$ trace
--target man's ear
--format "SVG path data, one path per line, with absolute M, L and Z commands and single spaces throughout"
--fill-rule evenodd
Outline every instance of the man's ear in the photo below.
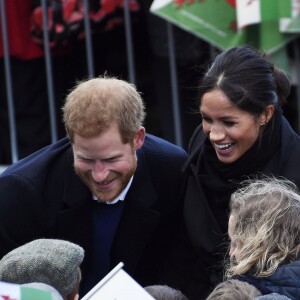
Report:
M 76 292 L 74 289 L 74 291 L 67 295 L 66 300 L 77 300 L 79 299 L 79 295 L 76 289 Z
M 146 132 L 145 133 L 145 128 L 141 126 L 136 133 L 134 139 L 134 148 L 135 150 L 139 149 L 143 146 L 145 138 Z

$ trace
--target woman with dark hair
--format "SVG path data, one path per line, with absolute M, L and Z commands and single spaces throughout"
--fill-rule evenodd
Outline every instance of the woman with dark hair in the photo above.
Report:
M 228 213 L 230 196 L 238 187 L 240 182 L 258 174 L 282 176 L 292 181 L 300 188 L 300 173 L 297 165 L 300 155 L 300 139 L 283 115 L 281 108 L 290 93 L 291 84 L 283 71 L 277 68 L 268 60 L 264 54 L 249 46 L 242 46 L 230 49 L 218 54 L 213 63 L 204 75 L 200 84 L 200 112 L 202 116 L 202 122 L 195 131 L 190 141 L 189 150 L 189 155 L 184 168 L 187 176 L 184 209 L 185 222 L 181 241 L 177 242 L 170 260 L 173 267 L 168 284 L 175 286 L 181 290 L 191 299 L 203 299 L 221 281 L 223 274 L 223 263 L 228 241 L 227 234 Z

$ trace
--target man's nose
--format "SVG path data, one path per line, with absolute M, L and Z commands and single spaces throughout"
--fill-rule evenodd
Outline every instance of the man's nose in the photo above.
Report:
M 106 164 L 100 161 L 96 161 L 93 168 L 92 172 L 92 176 L 93 178 L 96 182 L 100 182 L 106 179 L 109 172 L 108 168 L 107 168 Z

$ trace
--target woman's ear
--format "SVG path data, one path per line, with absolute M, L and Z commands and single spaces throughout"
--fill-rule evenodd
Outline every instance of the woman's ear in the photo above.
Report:
M 261 115 L 261 119 L 260 121 L 261 125 L 266 125 L 272 117 L 274 113 L 275 110 L 274 105 L 270 104 L 271 105 L 266 106 L 264 113 Z

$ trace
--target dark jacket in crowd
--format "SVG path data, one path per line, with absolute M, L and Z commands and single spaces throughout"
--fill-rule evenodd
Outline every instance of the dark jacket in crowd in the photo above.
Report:
M 250 276 L 239 276 L 235 278 L 239 280 L 244 281 L 255 286 L 256 288 L 260 290 L 263 295 L 272 294 L 270 293 L 275 293 L 286 296 L 292 300 L 300 300 L 300 260 L 297 261 L 287 264 L 278 267 L 278 268 L 271 276 L 258 278 Z
M 38 238 L 55 238 L 64 239 L 78 244 L 85 249 L 85 258 L 82 266 L 83 276 L 83 282 L 91 264 L 92 240 L 94 229 L 92 223 L 92 211 L 97 202 L 92 200 L 92 194 L 75 173 L 73 165 L 73 154 L 69 138 L 64 138 L 54 144 L 42 149 L 8 168 L 0 177 L 0 258 L 9 251 L 23 244 Z M 124 262 L 124 269 L 142 285 L 157 284 L 157 275 L 161 270 L 164 259 L 169 253 L 169 245 L 182 216 L 182 203 L 181 190 L 183 177 L 182 166 L 187 157 L 185 151 L 178 147 L 152 135 L 146 135 L 145 144 L 137 152 L 138 165 L 130 188 L 124 201 L 123 212 L 114 237 L 110 253 L 110 270 L 120 262 Z

